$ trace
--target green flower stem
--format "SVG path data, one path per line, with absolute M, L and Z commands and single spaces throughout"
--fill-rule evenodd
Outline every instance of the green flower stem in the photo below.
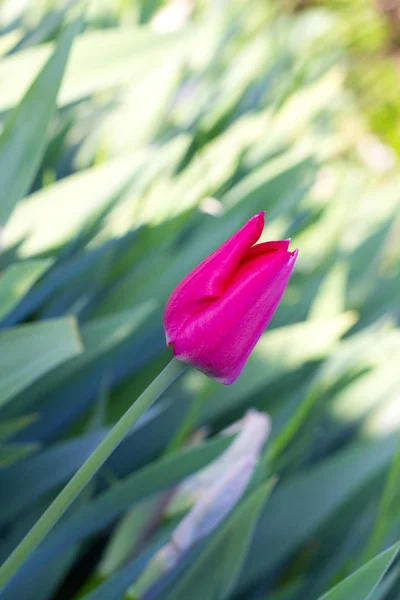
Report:
M 141 416 L 177 378 L 183 371 L 184 365 L 173 359 L 118 421 L 106 437 L 97 447 L 80 468 L 9 557 L 0 568 L 0 590 L 2 590 L 57 522 L 73 501 L 97 472 Z

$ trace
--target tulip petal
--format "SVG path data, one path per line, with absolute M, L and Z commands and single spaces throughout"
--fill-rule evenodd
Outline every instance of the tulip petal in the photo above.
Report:
M 276 251 L 281 250 L 288 250 L 290 243 L 291 239 L 279 241 L 269 241 L 256 244 L 247 251 L 244 259 L 247 260 L 256 256 L 263 255 Z
M 211 302 L 198 313 L 188 319 L 175 339 L 174 352 L 178 359 L 193 365 L 221 383 L 230 384 L 239 376 L 252 350 L 272 318 L 285 289 L 297 257 L 297 251 L 278 250 L 271 253 L 257 255 L 243 261 L 223 296 Z
M 186 276 L 173 292 L 166 306 L 164 322 L 166 332 L 167 344 L 172 346 L 178 333 L 190 318 L 208 305 L 210 300 L 220 297 L 231 280 L 249 249 L 257 242 L 261 235 L 264 227 L 264 212 L 261 212 L 248 221 L 243 227 L 197 267 Z

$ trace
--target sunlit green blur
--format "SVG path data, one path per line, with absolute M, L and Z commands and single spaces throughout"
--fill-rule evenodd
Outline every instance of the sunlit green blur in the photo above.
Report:
M 400 127 L 400 9 L 385 2 L 318 0 L 0 0 L 0 563 L 12 551 L 110 428 L 171 359 L 162 328 L 164 304 L 180 279 L 259 211 L 267 211 L 263 240 L 292 238 L 291 247 L 301 251 L 290 284 L 272 321 L 234 386 L 222 386 L 189 369 L 143 418 L 4 592 L 0 589 L 0 600 L 127 600 L 150 558 L 168 543 L 183 514 L 170 518 L 167 509 L 178 483 L 221 456 L 250 408 L 269 413 L 273 428 L 244 499 L 223 524 L 191 549 L 179 568 L 152 572 L 152 598 L 163 600 L 316 600 L 338 583 L 326 600 L 396 600 L 400 583 L 400 565 L 394 559 L 400 537 L 400 463 L 398 445 L 400 422 Z

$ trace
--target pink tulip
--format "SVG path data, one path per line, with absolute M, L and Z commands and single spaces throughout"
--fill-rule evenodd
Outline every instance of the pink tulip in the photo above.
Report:
M 235 234 L 184 278 L 171 295 L 167 303 L 164 318 L 167 344 L 173 348 L 176 359 L 191 365 L 223 384 L 231 384 L 238 378 L 251 352 L 272 318 L 287 285 L 299 251 L 288 252 L 290 240 L 265 242 L 257 244 L 264 227 L 264 213 L 259 213 L 252 218 Z

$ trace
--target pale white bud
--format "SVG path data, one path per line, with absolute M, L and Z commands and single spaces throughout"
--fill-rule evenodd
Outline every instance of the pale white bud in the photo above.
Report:
M 257 460 L 252 456 L 246 456 L 239 459 L 200 499 L 180 523 L 172 534 L 169 542 L 156 553 L 141 576 L 127 591 L 126 596 L 136 600 L 142 598 L 151 587 L 177 565 L 187 551 L 198 541 L 215 529 L 235 506 L 242 496 L 252 476 Z
M 248 411 L 244 418 L 230 426 L 224 433 L 228 434 L 239 431 L 235 439 L 223 454 L 206 467 L 184 481 L 179 487 L 167 510 L 167 515 L 172 516 L 187 509 L 207 491 L 236 461 L 244 456 L 251 456 L 257 460 L 271 430 L 271 424 L 269 416 L 253 409 Z
M 207 535 L 218 526 L 237 503 L 243 494 L 250 480 L 257 462 L 255 456 L 248 455 L 238 459 L 236 463 L 211 486 L 209 490 L 203 494 L 199 500 L 174 531 L 171 540 L 174 546 L 182 552 L 186 552 L 194 543 Z

